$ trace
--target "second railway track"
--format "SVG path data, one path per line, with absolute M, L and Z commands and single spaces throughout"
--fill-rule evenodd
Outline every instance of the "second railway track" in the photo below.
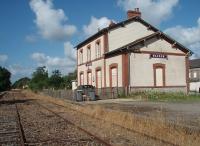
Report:
M 17 104 L 14 98 L 10 98 L 9 96 L 5 97 L 3 97 L 7 95 L 3 95 L 1 98 L 0 103 L 0 120 L 0 145 L 15 145 L 24 146 L 26 145 L 26 141 L 21 123 L 20 115 L 18 109 Z

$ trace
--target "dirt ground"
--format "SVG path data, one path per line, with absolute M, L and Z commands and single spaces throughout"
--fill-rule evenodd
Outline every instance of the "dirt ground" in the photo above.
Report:
M 182 102 L 177 102 L 173 103 L 165 102 L 154 102 L 142 101 L 130 99 L 112 99 L 108 100 L 102 100 L 96 101 L 79 103 L 85 106 L 88 105 L 97 105 L 113 110 L 117 110 L 131 113 L 136 114 L 140 116 L 145 116 L 151 118 L 159 118 L 160 116 L 164 117 L 167 121 L 172 122 L 179 124 L 196 128 L 200 129 L 200 102 L 186 102 L 188 103 Z
M 183 103 L 179 106 L 173 106 L 169 103 L 155 103 L 136 101 L 126 99 L 122 99 L 90 102 L 70 103 L 72 102 L 40 95 L 24 91 L 26 92 L 10 92 L 0 99 L 0 116 L 5 118 L 6 116 L 3 106 L 9 107 L 15 103 L 18 107 L 18 108 L 27 145 L 81 145 L 86 145 L 90 146 L 97 145 L 105 145 L 93 137 L 94 135 L 112 145 L 119 146 L 170 146 L 182 146 L 199 146 L 200 140 L 200 132 L 189 133 L 183 129 L 172 126 L 165 125 L 165 123 L 158 121 L 151 121 L 143 119 L 143 117 L 163 117 L 164 113 L 167 118 L 167 114 L 174 113 L 172 120 L 177 121 L 175 118 L 177 113 L 184 115 L 186 114 L 190 115 L 190 109 L 193 114 L 198 114 L 199 117 L 198 107 L 195 102 L 194 105 L 186 108 Z M 65 121 L 66 119 L 76 125 L 93 134 L 93 136 L 89 135 Z M 15 101 L 6 101 L 10 98 L 11 100 L 15 97 Z M 138 118 L 132 115 L 142 116 L 142 118 Z M 0 125 L 1 127 L 2 118 L 0 120 Z M 194 122 L 196 127 L 198 122 Z M 130 115 L 124 114 L 126 113 L 130 113 Z M 0 139 L 1 141 L 1 134 Z

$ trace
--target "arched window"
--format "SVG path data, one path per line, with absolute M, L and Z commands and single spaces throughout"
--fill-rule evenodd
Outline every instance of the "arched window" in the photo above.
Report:
M 118 66 L 115 62 L 113 65 L 112 63 L 109 67 L 110 69 L 109 73 L 110 71 L 110 87 L 118 87 Z
M 102 88 L 102 72 L 100 67 L 96 68 L 96 88 Z
M 80 85 L 84 85 L 84 73 L 82 72 L 80 72 Z
M 87 83 L 88 85 L 92 85 L 92 72 L 93 71 L 89 70 L 87 72 Z

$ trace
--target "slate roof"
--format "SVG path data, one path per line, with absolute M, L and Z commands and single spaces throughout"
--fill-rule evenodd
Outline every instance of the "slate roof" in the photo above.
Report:
M 111 26 L 109 26 L 105 28 L 104 28 L 88 38 L 82 42 L 80 43 L 76 46 L 74 47 L 78 49 L 91 41 L 105 33 L 109 31 L 118 27 L 123 27 L 125 24 L 135 21 L 139 22 L 148 27 L 148 29 L 150 29 L 156 32 L 156 31 L 160 31 L 159 30 L 147 22 L 145 21 L 140 17 L 137 16 L 129 19 L 127 19 Z
M 196 68 L 200 68 L 200 59 L 194 59 L 189 61 L 190 67 L 190 69 Z
M 121 47 L 113 51 L 116 51 L 121 52 L 124 47 L 128 47 L 127 46 L 139 43 L 145 39 L 153 37 L 158 34 L 163 36 L 164 39 L 171 43 L 175 44 L 176 46 L 177 47 L 183 51 L 183 52 L 188 53 L 191 55 L 194 53 L 186 47 L 181 44 L 170 37 L 161 31 L 144 20 L 140 17 L 137 16 L 135 17 L 128 19 L 125 20 L 114 25 L 109 26 L 101 30 L 95 34 L 85 40 L 77 45 L 75 48 L 79 49 L 80 48 L 86 44 L 92 41 L 98 37 L 108 32 L 113 29 L 115 29 L 119 27 L 124 27 L 125 24 L 130 23 L 134 21 L 140 22 L 141 23 L 147 27 L 155 32 L 155 33 L 151 34 L 153 35 L 146 36 L 128 44 L 126 44 L 122 47 Z M 108 53 L 113 53 L 112 51 Z

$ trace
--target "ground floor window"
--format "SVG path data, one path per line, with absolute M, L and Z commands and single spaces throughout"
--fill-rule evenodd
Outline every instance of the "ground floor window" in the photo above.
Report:
M 117 87 L 118 85 L 118 71 L 117 64 L 111 64 L 110 67 L 110 87 Z
M 80 85 L 84 85 L 84 75 L 82 71 L 80 74 Z
M 87 71 L 87 83 L 88 85 L 92 85 L 92 74 L 90 70 L 88 73 Z
M 102 72 L 100 68 L 96 70 L 96 88 L 102 88 Z

